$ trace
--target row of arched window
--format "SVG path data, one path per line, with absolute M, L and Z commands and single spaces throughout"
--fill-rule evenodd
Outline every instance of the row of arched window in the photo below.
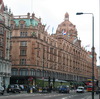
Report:
M 31 69 L 29 70 L 24 68 L 19 70 L 17 68 L 13 68 L 11 73 L 13 77 L 14 76 L 32 76 L 42 78 L 43 76 L 43 71 L 38 69 L 39 70 Z M 61 73 L 57 72 L 53 72 L 47 71 L 44 70 L 44 78 L 48 78 L 50 76 L 52 78 L 64 80 L 77 80 L 77 76 L 69 74 Z M 81 76 L 81 78 L 82 78 L 82 77 Z

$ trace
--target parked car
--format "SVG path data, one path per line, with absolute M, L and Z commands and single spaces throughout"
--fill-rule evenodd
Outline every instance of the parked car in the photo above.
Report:
M 20 93 L 21 91 L 21 90 L 18 84 L 12 84 L 10 85 L 9 85 L 7 89 L 7 93 L 11 92 L 15 93 L 16 92 Z
M 80 86 L 76 89 L 77 94 L 78 93 L 84 93 L 84 87 Z
M 70 90 L 69 86 L 63 85 L 61 85 L 61 87 L 60 85 L 58 89 L 59 93 L 69 93 L 70 91 Z
M 0 86 L 0 94 L 2 94 L 3 96 L 4 92 L 4 87 Z
M 19 86 L 22 92 L 23 91 L 25 90 L 24 85 L 19 85 Z

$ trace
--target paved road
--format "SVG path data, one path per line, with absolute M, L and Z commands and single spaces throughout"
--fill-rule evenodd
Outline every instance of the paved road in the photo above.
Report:
M 17 94 L 19 93 L 15 94 L 6 94 L 3 96 L 0 95 L 0 99 L 92 99 L 91 97 L 91 93 L 88 92 L 82 93 L 71 92 L 70 94 L 66 94 L 53 92 L 51 93 L 25 93 Z M 99 95 L 96 95 L 95 93 L 95 98 L 94 99 L 99 99 Z

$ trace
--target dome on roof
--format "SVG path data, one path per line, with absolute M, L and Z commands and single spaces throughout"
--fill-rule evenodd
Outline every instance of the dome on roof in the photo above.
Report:
M 67 13 L 65 13 L 65 18 L 63 22 L 58 25 L 56 32 L 57 34 L 61 34 L 63 32 L 67 34 L 64 36 L 73 37 L 71 38 L 76 38 L 77 36 L 77 31 L 76 26 L 72 24 L 69 20 L 69 14 Z

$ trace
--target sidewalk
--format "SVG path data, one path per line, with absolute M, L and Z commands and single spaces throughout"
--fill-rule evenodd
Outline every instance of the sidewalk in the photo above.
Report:
M 13 94 L 15 93 L 7 93 L 5 90 L 4 95 L 4 96 Z M 21 91 L 21 94 L 26 94 L 28 92 L 26 91 Z M 19 94 L 18 92 L 17 94 Z

